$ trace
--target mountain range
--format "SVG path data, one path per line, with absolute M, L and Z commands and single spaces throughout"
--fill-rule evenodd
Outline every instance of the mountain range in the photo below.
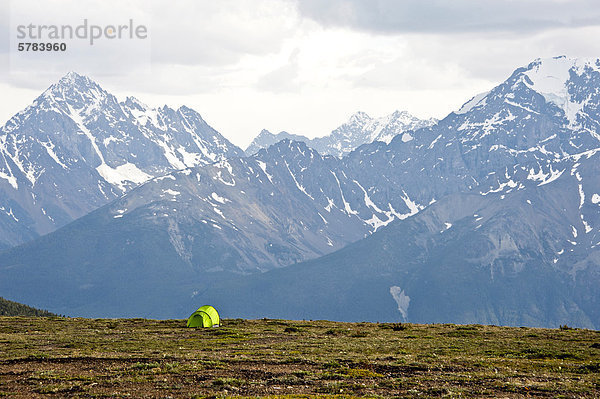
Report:
M 410 132 L 423 127 L 431 126 L 438 122 L 435 118 L 421 119 L 415 117 L 406 111 L 396 111 L 391 114 L 380 118 L 372 118 L 364 112 L 358 112 L 352 115 L 348 121 L 334 130 L 328 135 L 311 139 L 307 137 L 293 134 L 283 131 L 277 134 L 273 134 L 267 130 L 262 130 L 246 149 L 246 155 L 252 155 L 262 148 L 266 148 L 284 139 L 303 142 L 323 155 L 332 155 L 338 157 L 342 157 L 362 145 L 377 141 L 388 143 L 396 136 L 402 134 L 401 138 L 405 141 L 413 140 Z
M 213 163 L 194 165 L 156 177 L 126 192 L 123 196 L 45 236 L 0 253 L 0 293 L 5 297 L 59 313 L 92 316 L 182 317 L 199 302 L 213 303 L 227 316 L 386 321 L 483 323 L 542 326 L 572 325 L 600 329 L 600 252 L 600 183 L 596 155 L 600 149 L 600 60 L 558 58 L 538 60 L 513 72 L 504 83 L 466 102 L 461 108 L 435 124 L 395 136 L 389 143 L 378 141 L 360 146 L 343 157 L 324 155 L 302 142 L 285 139 L 250 156 L 233 155 Z
M 190 167 L 207 165 L 233 157 L 242 157 L 244 152 L 207 124 L 197 112 L 185 106 L 176 110 L 168 107 L 152 108 L 131 96 L 121 101 L 87 77 L 71 72 L 46 90 L 28 107 L 14 116 L 0 130 L 0 228 L 0 249 L 18 245 L 50 232 L 118 198 L 140 184 L 175 171 Z M 381 120 L 372 120 L 364 113 L 357 113 L 350 121 L 334 131 L 327 139 L 327 145 L 343 148 L 347 151 L 378 136 L 361 136 L 365 131 L 376 128 L 390 135 L 407 127 L 397 120 L 413 120 L 405 113 L 395 113 L 396 118 L 389 117 L 385 130 Z M 350 138 L 353 144 L 341 143 Z

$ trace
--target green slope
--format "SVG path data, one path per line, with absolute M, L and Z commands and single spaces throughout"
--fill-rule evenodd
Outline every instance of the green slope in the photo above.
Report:
M 45 310 L 41 310 L 25 305 L 5 299 L 0 296 L 0 316 L 56 316 L 56 315 Z

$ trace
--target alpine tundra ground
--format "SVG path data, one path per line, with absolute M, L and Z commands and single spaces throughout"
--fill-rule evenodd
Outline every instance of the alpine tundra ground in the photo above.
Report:
M 330 396 L 471 397 L 600 397 L 600 332 L 565 327 L 558 329 L 515 328 L 474 325 L 438 325 L 343 323 L 325 321 L 225 320 L 222 327 L 209 329 L 187 329 L 183 320 L 99 319 L 0 317 L 0 397 L 119 397 L 292 396 L 302 397 L 318 395 Z

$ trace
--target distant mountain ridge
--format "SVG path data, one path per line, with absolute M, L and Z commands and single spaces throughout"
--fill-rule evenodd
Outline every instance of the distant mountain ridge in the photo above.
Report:
M 263 129 L 259 135 L 255 138 L 245 151 L 247 155 L 254 155 L 260 148 L 265 148 L 284 139 L 299 141 L 303 142 L 323 155 L 332 155 L 339 157 L 346 155 L 361 145 L 377 141 L 388 143 L 397 135 L 402 134 L 403 141 L 411 141 L 412 137 L 409 132 L 434 125 L 439 121 L 433 118 L 424 120 L 415 117 L 405 111 L 396 111 L 391 114 L 380 118 L 372 118 L 364 112 L 358 112 L 352 115 L 347 122 L 338 127 L 328 135 L 311 139 L 304 136 L 282 132 L 275 134 Z
M 262 149 L 267 148 L 272 145 L 277 143 L 285 139 L 292 141 L 295 141 L 307 143 L 311 140 L 305 136 L 293 134 L 284 131 L 274 134 L 265 129 L 263 129 L 253 140 L 250 145 L 246 148 L 245 153 L 247 156 L 251 156 L 255 154 Z
M 0 248 L 19 244 L 51 231 L 117 198 L 139 184 L 173 170 L 211 163 L 230 156 L 239 156 L 243 152 L 207 124 L 198 113 L 184 106 L 176 110 L 167 107 L 152 109 L 131 96 L 122 103 L 89 78 L 71 72 L 50 87 L 29 106 L 10 119 L 0 130 Z

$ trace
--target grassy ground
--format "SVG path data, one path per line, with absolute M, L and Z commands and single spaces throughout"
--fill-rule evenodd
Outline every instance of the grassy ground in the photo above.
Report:
M 49 318 L 0 317 L 0 397 L 57 397 L 72 396 L 95 397 L 157 397 L 313 395 L 348 396 L 451 397 L 600 397 L 600 332 L 567 328 L 557 329 L 512 328 L 480 326 L 348 323 L 268 320 L 225 320 L 223 327 L 210 329 L 187 329 L 181 320 L 158 321 L 135 319 L 124 320 Z

